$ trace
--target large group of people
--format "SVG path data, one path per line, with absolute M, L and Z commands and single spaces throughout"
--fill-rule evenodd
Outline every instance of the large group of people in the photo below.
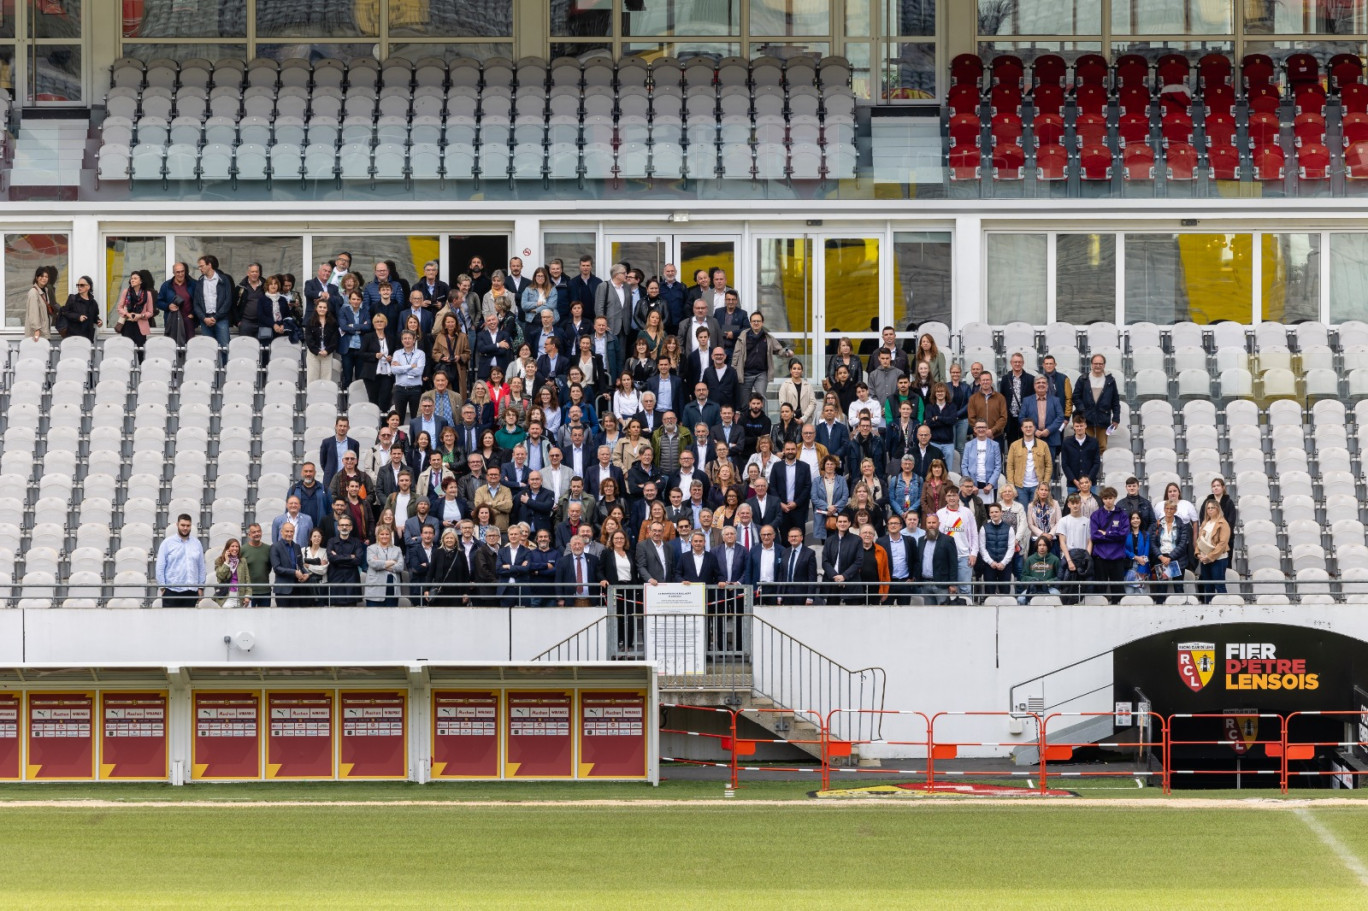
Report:
M 585 255 L 573 275 L 559 258 L 530 271 L 518 257 L 492 272 L 475 256 L 449 286 L 431 261 L 411 284 L 383 261 L 363 277 L 343 252 L 322 264 L 298 293 L 292 276 L 263 276 L 257 265 L 236 285 L 211 254 L 178 266 L 154 296 L 151 275 L 135 274 L 117 305 L 122 330 L 147 334 L 149 309 L 163 318 L 166 333 L 209 333 L 225 344 L 232 330 L 268 343 L 285 334 L 303 345 L 309 380 L 339 378 L 344 391 L 358 379 L 383 415 L 379 428 L 352 427 L 345 416 L 300 471 L 267 545 L 256 525 L 212 561 L 224 604 L 334 604 L 571 604 L 597 602 L 608 585 L 680 581 L 754 586 L 759 599 L 789 603 L 946 601 L 992 594 L 1080 596 L 1096 589 L 1114 601 L 1128 591 L 1165 594 L 1193 570 L 1204 598 L 1223 590 L 1235 509 L 1219 480 L 1199 511 L 1172 487 L 1151 505 L 1131 477 L 1123 494 L 1101 484 L 1101 456 L 1120 419 L 1121 392 L 1100 353 L 1074 382 L 1046 355 L 1034 376 L 1019 351 L 1003 376 L 951 361 L 928 332 L 900 338 L 891 326 L 860 349 L 844 337 L 832 346 L 823 377 L 814 381 L 757 310 L 747 311 L 722 268 L 699 269 L 687 285 L 671 263 L 657 277 L 617 262 L 602 279 Z M 205 580 L 162 577 L 157 583 L 174 597 L 200 594 Z

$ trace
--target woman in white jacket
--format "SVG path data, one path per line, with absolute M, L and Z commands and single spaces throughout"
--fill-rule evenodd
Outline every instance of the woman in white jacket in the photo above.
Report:
M 779 402 L 781 404 L 789 403 L 801 424 L 814 423 L 817 415 L 817 402 L 814 385 L 804 378 L 804 370 L 802 362 L 796 358 L 790 361 L 789 368 L 790 381 L 782 383 L 779 388 Z
M 368 606 L 383 607 L 397 607 L 400 584 L 400 575 L 405 569 L 402 551 L 392 543 L 392 534 L 388 526 L 380 526 L 376 531 L 376 542 L 366 549 L 366 570 L 364 582 L 364 598 Z

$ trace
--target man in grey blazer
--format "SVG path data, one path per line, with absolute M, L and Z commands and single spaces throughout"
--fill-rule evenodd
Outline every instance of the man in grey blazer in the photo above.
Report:
M 681 354 L 686 358 L 698 348 L 697 329 L 705 326 L 708 330 L 708 337 L 712 345 L 717 345 L 722 337 L 720 326 L 709 310 L 707 301 L 701 298 L 692 301 L 692 316 L 681 322 L 678 334 Z M 687 378 L 696 381 L 697 378 Z
M 667 582 L 673 579 L 675 558 L 672 549 L 664 542 L 664 531 L 662 523 L 655 521 L 650 526 L 647 538 L 638 543 L 636 553 L 636 563 L 639 575 L 646 584 L 654 585 L 663 581 Z
M 620 263 L 614 263 L 610 269 L 610 280 L 599 285 L 594 292 L 594 312 L 596 316 L 604 316 L 608 324 L 608 332 L 610 336 L 622 337 L 625 327 L 629 326 L 628 317 L 632 309 L 631 292 L 625 282 L 626 267 Z

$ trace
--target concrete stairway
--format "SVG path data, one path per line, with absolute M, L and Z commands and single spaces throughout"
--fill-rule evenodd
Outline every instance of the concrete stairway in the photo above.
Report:
M 9 186 L 14 187 L 78 187 L 81 182 L 81 169 L 85 153 L 89 122 L 87 115 L 83 114 L 69 119 L 24 118 L 16 138 L 12 170 L 9 176 Z

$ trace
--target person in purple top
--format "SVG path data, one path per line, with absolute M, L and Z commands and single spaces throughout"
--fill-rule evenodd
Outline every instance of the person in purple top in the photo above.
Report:
M 1123 592 L 1123 582 L 1127 566 L 1125 550 L 1125 540 L 1129 525 L 1127 513 L 1117 506 L 1117 491 L 1111 487 L 1105 487 L 1101 493 L 1102 506 L 1092 514 L 1090 521 L 1092 530 L 1094 578 L 1099 581 L 1113 583 L 1104 590 L 1110 603 L 1116 603 Z

